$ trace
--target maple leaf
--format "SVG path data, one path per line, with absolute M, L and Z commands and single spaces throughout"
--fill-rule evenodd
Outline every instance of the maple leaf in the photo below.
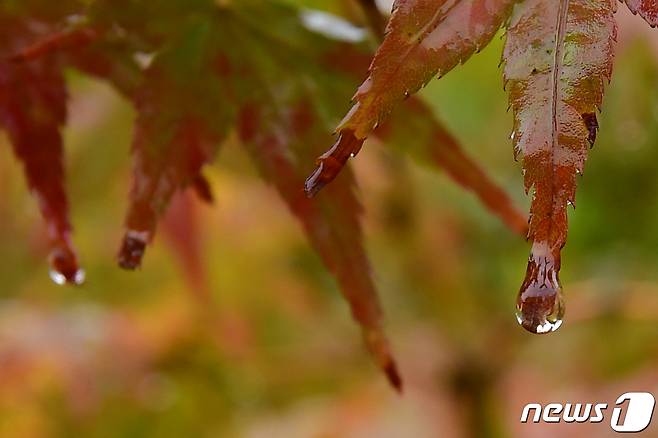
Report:
M 63 144 L 60 128 L 66 120 L 67 91 L 63 77 L 58 65 L 44 60 L 36 60 L 30 63 L 17 63 L 10 59 L 0 59 L 0 123 L 8 133 L 16 156 L 23 164 L 28 186 L 38 200 L 39 207 L 48 227 L 48 233 L 51 243 L 50 263 L 52 268 L 51 275 L 56 282 L 82 283 L 85 274 L 78 266 L 77 257 L 70 238 L 71 230 L 68 202 L 64 187 Z M 20 22 L 0 15 L 0 26 L 2 33 L 0 40 L 0 52 L 15 53 L 33 40 L 41 37 L 41 33 L 31 30 L 45 25 L 38 22 Z
M 638 14 L 652 27 L 656 27 L 658 24 L 658 3 L 654 0 L 623 0 L 633 14 Z
M 34 185 L 56 192 L 48 198 L 53 205 L 44 215 L 57 218 L 56 243 L 67 241 L 69 230 L 59 157 L 62 147 L 58 129 L 65 119 L 65 93 L 61 69 L 68 65 L 105 80 L 132 102 L 137 110 L 133 143 L 133 182 L 125 225 L 126 231 L 118 257 L 120 266 L 132 270 L 140 265 L 146 246 L 152 241 L 158 224 L 176 193 L 192 187 L 207 202 L 213 197 L 202 168 L 213 160 L 218 148 L 232 128 L 267 182 L 276 189 L 301 224 L 309 240 L 336 279 L 362 329 L 366 345 L 395 388 L 401 389 L 402 382 L 383 328 L 382 311 L 362 241 L 363 237 L 359 219 L 362 209 L 355 193 L 355 178 L 348 172 L 315 200 L 306 197 L 303 186 L 308 167 L 330 137 L 330 133 L 370 55 L 366 44 L 341 42 L 305 28 L 296 9 L 272 3 L 249 1 L 220 5 L 207 0 L 146 2 L 97 0 L 80 9 L 73 24 L 59 25 L 63 17 L 71 13 L 67 6 L 48 33 L 26 36 L 20 45 L 3 48 L 8 60 L 3 71 L 42 69 L 53 76 L 43 77 L 46 86 L 60 90 L 57 101 L 44 109 L 54 113 L 47 126 L 53 136 L 50 163 L 55 172 L 34 177 Z M 461 149 L 453 137 L 441 126 L 427 106 L 417 99 L 407 101 L 408 113 L 375 132 L 380 139 L 398 146 L 408 145 L 414 155 L 445 169 L 454 180 L 473 191 L 515 231 L 525 232 L 525 220 L 508 198 Z M 196 259 L 198 248 L 177 244 L 180 252 Z M 26 161 L 35 162 L 35 138 L 30 138 Z M 46 105 L 38 100 L 20 102 L 31 111 Z M 412 143 L 403 139 L 410 126 L 419 133 Z M 22 111 L 13 107 L 6 113 L 15 118 Z M 21 21 L 8 10 L 0 10 L 14 20 Z M 146 23 L 135 17 L 158 17 Z M 29 87 L 23 84 L 7 96 Z M 187 272 L 196 272 L 194 264 L 186 267 Z M 272 23 L 263 27 L 263 17 Z
M 337 176 L 349 157 L 356 155 L 367 137 L 402 99 L 419 90 L 435 75 L 444 75 L 488 43 L 510 13 L 514 0 L 396 0 L 383 43 L 379 47 L 370 66 L 368 77 L 359 88 L 353 99 L 355 103 L 337 128 L 339 136 L 333 147 L 318 159 L 318 169 L 308 180 L 306 188 L 308 195 L 313 195 Z
M 533 242 L 526 275 L 517 303 L 521 325 L 531 331 L 551 331 L 560 326 L 564 310 L 559 279 L 560 251 L 566 242 L 567 226 L 567 206 L 575 203 L 576 175 L 582 173 L 588 149 L 593 145 L 598 127 L 596 113 L 602 102 L 604 88 L 611 76 L 616 25 L 613 16 L 615 0 L 593 2 L 582 0 L 560 1 L 557 8 L 553 0 L 527 0 L 516 7 L 508 29 L 504 53 L 505 65 L 504 75 L 515 119 L 513 135 L 515 153 L 523 153 L 526 192 L 534 187 L 528 238 Z
M 213 159 L 218 145 L 228 131 L 230 120 L 221 110 L 225 107 L 221 94 L 221 88 L 213 78 L 214 73 L 209 67 L 208 57 L 212 56 L 212 36 L 209 23 L 192 20 L 180 40 L 170 42 L 169 47 L 145 70 L 143 78 L 134 98 L 138 114 L 133 147 L 135 160 L 133 185 L 130 205 L 126 220 L 126 233 L 119 254 L 119 266 L 128 269 L 134 269 L 140 265 L 146 244 L 152 240 L 158 220 L 165 212 L 171 198 L 176 191 L 202 182 L 201 168 Z
M 266 31 L 252 22 L 255 12 L 247 6 L 235 10 L 233 21 L 242 20 L 246 23 L 235 37 L 239 42 L 234 50 L 223 50 L 224 80 L 231 84 L 229 94 L 240 109 L 237 122 L 239 138 L 263 176 L 276 189 L 291 211 L 299 220 L 310 241 L 328 268 L 335 276 L 355 318 L 362 327 L 364 343 L 395 388 L 401 390 L 402 382 L 383 328 L 382 313 L 367 257 L 361 243 L 362 233 L 359 218 L 362 208 L 355 195 L 353 177 L 347 174 L 324 195 L 313 202 L 304 195 L 303 186 L 307 165 L 317 153 L 322 139 L 329 139 L 328 120 L 323 120 L 322 112 L 333 107 L 333 113 L 338 112 L 339 104 L 335 94 L 346 95 L 340 90 L 331 91 L 333 81 L 327 80 L 327 72 L 318 61 L 322 59 L 323 50 L 332 50 L 335 44 L 300 27 L 298 21 L 285 9 L 274 9 L 269 13 L 278 15 L 278 22 L 292 26 L 299 39 L 276 43 L 277 28 L 271 26 Z M 308 85 L 310 77 L 319 82 L 326 81 L 327 90 L 313 94 Z M 276 57 L 263 56 L 264 52 L 271 51 L 275 47 Z M 278 86 L 283 82 L 287 83 L 286 88 Z
M 505 64 L 505 81 L 510 93 L 510 107 L 514 110 L 515 124 L 512 136 L 516 155 L 523 153 L 526 192 L 534 189 L 528 236 L 533 244 L 526 274 L 517 302 L 517 316 L 521 324 L 530 331 L 542 333 L 554 330 L 560 326 L 564 309 L 559 281 L 560 251 L 566 242 L 567 224 L 566 206 L 575 202 L 576 175 L 582 173 L 588 147 L 594 144 L 598 127 L 596 112 L 600 109 L 605 85 L 611 77 L 616 24 L 613 15 L 617 8 L 614 1 L 561 0 L 557 2 L 544 0 L 507 1 L 503 0 L 395 0 L 384 40 L 372 61 L 367 78 L 354 95 L 354 104 L 337 128 L 339 136 L 333 147 L 319 157 L 317 170 L 307 179 L 306 190 L 311 197 L 335 178 L 349 159 L 357 154 L 366 139 L 402 99 L 422 87 L 435 75 L 442 76 L 486 44 L 504 23 L 508 29 L 503 60 Z M 640 13 L 653 27 L 656 19 L 655 1 L 629 0 L 627 4 L 634 13 Z M 467 173 L 463 167 L 468 160 L 461 158 L 446 167 L 457 181 Z M 502 212 L 497 211 L 514 228 L 522 228 Z M 501 204 L 496 200 L 488 202 L 483 190 L 477 194 L 488 204 Z

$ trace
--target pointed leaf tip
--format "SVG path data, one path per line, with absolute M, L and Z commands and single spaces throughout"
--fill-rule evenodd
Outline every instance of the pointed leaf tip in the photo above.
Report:
M 629 9 L 633 14 L 638 14 L 652 27 L 656 27 L 658 24 L 658 3 L 655 2 L 655 0 L 619 0 L 625 2 Z
M 118 256 L 118 263 L 120 267 L 126 270 L 134 270 L 140 267 L 145 251 L 148 240 L 148 237 L 143 233 L 132 231 L 128 231 L 124 237 L 122 243 Z
M 200 200 L 207 204 L 214 204 L 214 195 L 209 181 L 202 174 L 198 174 L 192 181 L 192 186 L 196 194 Z
M 313 197 L 323 188 L 335 179 L 347 162 L 350 157 L 354 157 L 360 150 L 365 140 L 357 138 L 352 130 L 345 130 L 340 132 L 338 140 L 334 144 L 327 152 L 318 158 L 318 166 L 311 176 L 308 177 L 305 183 L 305 192 L 308 197 Z
M 392 359 L 391 361 L 384 365 L 384 371 L 388 380 L 391 385 L 399 394 L 403 394 L 403 382 L 400 374 L 395 363 Z
M 367 323 L 362 322 L 364 339 L 367 349 L 375 359 L 378 365 L 384 373 L 389 383 L 398 393 L 402 393 L 403 389 L 403 381 L 392 353 L 387 336 L 379 324 L 371 321 Z

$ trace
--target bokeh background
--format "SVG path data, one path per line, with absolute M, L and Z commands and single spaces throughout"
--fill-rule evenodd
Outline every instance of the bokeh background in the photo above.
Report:
M 358 330 L 334 282 L 275 192 L 264 184 L 234 140 L 227 141 L 209 175 L 217 200 L 212 208 L 187 195 L 178 196 L 140 272 L 120 271 L 114 264 L 130 180 L 129 148 L 134 114 L 129 104 L 106 85 L 71 72 L 71 120 L 66 130 L 68 186 L 71 195 L 76 243 L 87 272 L 87 284 L 72 288 L 55 286 L 48 278 L 43 224 L 4 136 L 0 134 L 0 434 L 4 437 L 366 437 L 485 437 L 613 436 L 608 425 L 521 425 L 519 419 L 523 405 L 532 402 L 608 402 L 627 391 L 658 391 L 658 33 L 621 7 L 617 66 L 604 103 L 599 137 L 580 183 L 576 210 L 570 213 L 570 237 L 563 256 L 562 278 L 567 300 L 566 322 L 558 332 L 544 336 L 529 335 L 515 323 L 514 300 L 524 274 L 528 245 L 491 216 L 474 198 L 437 171 L 423 167 L 372 141 L 351 164 L 355 168 L 365 209 L 366 244 L 387 317 L 386 325 L 406 383 L 402 397 L 390 389 L 364 350 Z M 497 37 L 489 47 L 421 93 L 469 151 L 525 210 L 528 206 L 521 179 L 520 164 L 513 161 L 509 134 L 512 124 L 498 66 L 503 41 Z M 643 434 L 658 437 L 658 420 Z

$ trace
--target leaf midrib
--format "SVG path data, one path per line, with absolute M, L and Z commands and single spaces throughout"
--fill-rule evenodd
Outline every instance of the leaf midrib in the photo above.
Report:
M 552 90 L 551 101 L 552 143 L 550 163 L 551 167 L 549 175 L 551 186 L 551 209 L 548 234 L 546 238 L 550 239 L 552 233 L 555 202 L 555 197 L 557 190 L 555 178 L 555 157 L 559 144 L 558 106 L 560 89 L 559 85 L 562 68 L 563 54 L 563 48 L 566 32 L 569 4 L 570 0 L 560 0 L 558 12 L 556 29 L 552 78 Z
M 426 25 L 413 36 L 412 41 L 409 48 L 406 50 L 393 70 L 389 75 L 394 78 L 396 77 L 403 65 L 406 65 L 406 61 L 411 55 L 421 44 L 427 37 L 432 32 L 446 19 L 454 8 L 463 3 L 463 0 L 457 0 L 443 12 L 443 5 L 439 7 L 433 16 Z

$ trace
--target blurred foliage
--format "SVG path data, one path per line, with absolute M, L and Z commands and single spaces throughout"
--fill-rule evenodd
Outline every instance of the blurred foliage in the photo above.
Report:
M 576 211 L 570 212 L 571 235 L 563 256 L 569 306 L 565 325 L 554 335 L 538 337 L 522 332 L 514 318 L 514 298 L 524 268 L 515 262 L 526 255 L 527 245 L 447 179 L 374 143 L 353 163 L 366 213 L 364 217 L 366 244 L 387 316 L 387 328 L 408 384 L 401 398 L 384 384 L 365 354 L 336 285 L 273 190 L 264 185 L 235 138 L 228 139 L 208 177 L 215 192 L 216 206 L 211 208 L 186 195 L 175 199 L 173 209 L 193 210 L 201 240 L 202 263 L 212 298 L 209 304 L 180 261 L 173 218 L 167 218 L 162 236 L 137 274 L 117 270 L 112 262 L 129 184 L 129 150 L 134 114 L 129 103 L 106 85 L 69 71 L 71 121 L 65 132 L 69 192 L 79 253 L 86 262 L 88 283 L 78 288 L 58 288 L 47 279 L 43 227 L 4 137 L 0 137 L 0 333 L 0 437 L 324 437 L 543 436 L 547 433 L 574 436 L 607 436 L 606 425 L 520 425 L 517 421 L 524 403 L 560 400 L 613 402 L 616 395 L 632 389 L 657 392 L 658 328 L 658 224 L 658 94 L 655 84 L 658 68 L 657 37 L 634 33 L 640 18 L 623 15 L 616 70 L 604 103 L 599 138 L 581 179 Z M 496 64 L 503 46 L 496 38 L 493 45 L 421 93 L 473 155 L 490 164 L 491 174 L 523 204 L 521 174 L 507 139 L 512 125 Z M 309 1 L 304 6 L 321 7 L 332 2 Z M 345 10 L 331 10 L 358 21 Z

